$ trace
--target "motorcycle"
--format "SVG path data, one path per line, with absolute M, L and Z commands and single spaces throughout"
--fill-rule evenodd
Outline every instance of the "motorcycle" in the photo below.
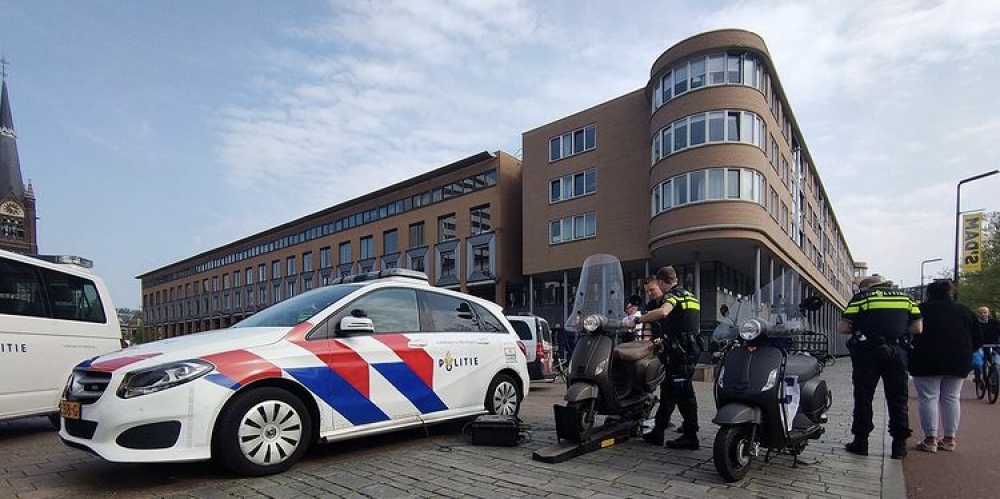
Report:
M 714 331 L 713 340 L 723 345 L 724 354 L 714 387 L 717 414 L 712 422 L 720 426 L 714 442 L 713 459 L 717 471 L 728 482 L 739 481 L 746 475 L 753 461 L 759 456 L 760 448 L 766 448 L 765 462 L 769 462 L 772 452 L 793 455 L 793 468 L 800 464 L 799 457 L 810 441 L 819 438 L 824 433 L 827 413 L 832 404 L 832 393 L 820 375 L 824 365 L 815 357 L 794 351 L 794 341 L 811 332 L 804 314 L 822 307 L 822 299 L 812 295 L 796 305 L 782 297 L 781 290 L 800 290 L 796 277 L 764 286 L 759 294 L 737 300 L 735 312 L 724 304 L 719 309 L 725 319 Z
M 624 304 L 626 296 L 620 261 L 612 255 L 600 254 L 588 257 L 583 264 L 580 281 L 570 318 L 580 317 L 578 321 L 568 320 L 567 324 L 577 327 L 579 336 L 566 373 L 567 389 L 564 406 L 554 405 L 558 439 L 582 443 L 586 442 L 593 436 L 596 417 L 600 415 L 608 416 L 604 426 L 609 426 L 609 419 L 616 428 L 639 428 L 641 422 L 648 418 L 657 401 L 655 391 L 665 376 L 664 366 L 656 356 L 652 341 L 623 341 L 631 338 L 632 334 L 624 325 Z

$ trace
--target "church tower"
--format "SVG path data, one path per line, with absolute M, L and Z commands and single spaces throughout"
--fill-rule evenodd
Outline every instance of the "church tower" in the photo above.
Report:
M 16 135 L 6 81 L 6 60 L 0 59 L 0 73 L 3 79 L 0 97 L 0 248 L 18 253 L 38 254 L 36 227 L 36 205 L 32 185 L 23 183 L 17 148 Z

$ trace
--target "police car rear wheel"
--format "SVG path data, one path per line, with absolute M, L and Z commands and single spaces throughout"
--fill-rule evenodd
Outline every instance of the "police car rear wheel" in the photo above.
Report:
M 237 474 L 249 476 L 261 476 L 283 472 L 295 464 L 304 454 L 311 439 L 312 428 L 309 412 L 299 398 L 281 389 L 266 387 L 239 394 L 221 415 L 216 433 L 216 446 L 221 464 Z
M 520 407 L 521 397 L 517 383 L 512 377 L 506 374 L 498 374 L 492 381 L 487 392 L 485 403 L 487 411 L 492 414 L 505 415 L 517 415 Z

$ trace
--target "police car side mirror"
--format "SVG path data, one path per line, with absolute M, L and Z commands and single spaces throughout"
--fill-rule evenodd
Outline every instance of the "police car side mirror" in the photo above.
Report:
M 725 304 L 720 305 L 720 313 L 723 317 L 727 316 L 729 311 L 729 307 Z
M 340 336 L 347 336 L 366 333 L 374 333 L 374 325 L 372 320 L 368 318 L 349 316 L 341 319 L 337 332 Z

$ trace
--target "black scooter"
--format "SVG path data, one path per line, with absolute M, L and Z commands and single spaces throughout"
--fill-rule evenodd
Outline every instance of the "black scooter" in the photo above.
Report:
M 729 482 L 742 480 L 762 447 L 766 448 L 765 462 L 769 462 L 772 451 L 793 455 L 793 468 L 800 464 L 799 457 L 811 439 L 817 439 L 824 433 L 827 413 L 832 403 L 832 395 L 825 381 L 819 377 L 823 366 L 816 358 L 805 354 L 790 353 L 792 338 L 806 333 L 804 312 L 818 310 L 823 300 L 814 296 L 807 299 L 790 313 L 782 307 L 739 303 L 741 309 L 756 309 L 748 320 L 740 320 L 740 312 L 732 315 L 730 324 L 723 323 L 717 328 L 713 339 L 724 343 L 727 349 L 715 382 L 714 392 L 718 412 L 713 422 L 720 426 L 714 443 L 713 460 L 718 473 Z M 719 308 L 723 316 L 729 317 L 729 308 L 724 305 Z
M 569 317 L 576 317 L 579 310 L 583 319 L 579 325 L 580 336 L 571 357 L 567 374 L 566 406 L 554 406 L 558 439 L 585 444 L 596 433 L 594 426 L 597 415 L 609 416 L 615 426 L 637 428 L 650 414 L 657 401 L 655 391 L 665 376 L 664 367 L 654 353 L 654 347 L 651 341 L 621 341 L 630 334 L 623 324 L 624 293 L 621 266 L 617 258 L 611 255 L 602 254 L 589 257 L 584 263 L 573 312 Z

